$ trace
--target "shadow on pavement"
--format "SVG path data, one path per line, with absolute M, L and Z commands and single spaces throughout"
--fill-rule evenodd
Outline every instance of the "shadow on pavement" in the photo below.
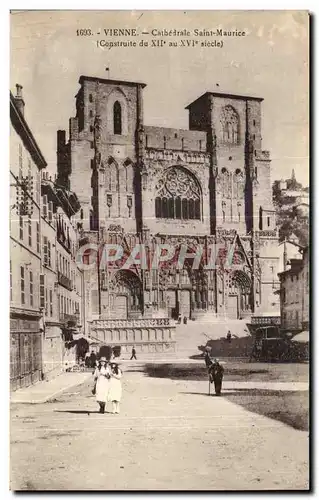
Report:
M 99 414 L 101 413 L 97 410 L 60 410 L 54 410 L 55 413 L 62 413 L 79 414 L 88 414 L 86 415 L 93 414 Z M 113 413 L 111 412 L 105 411 L 105 413 Z
M 207 370 L 205 364 L 196 365 L 187 363 L 176 364 L 170 363 L 157 365 L 155 364 L 147 363 L 144 367 L 144 374 L 150 377 L 161 378 L 168 378 L 172 380 L 207 380 Z M 269 372 L 266 368 L 247 366 L 234 367 L 227 365 L 227 369 L 225 371 L 224 380 L 229 380 L 233 381 L 240 380 L 250 380 L 254 379 L 259 380 L 269 380 Z
M 229 390 L 222 390 L 221 397 L 228 400 L 233 403 L 243 407 L 248 411 L 254 413 L 279 421 L 298 430 L 306 431 L 309 430 L 309 396 L 308 391 L 286 391 L 263 389 L 234 388 Z M 200 393 L 196 392 L 182 392 L 182 394 L 209 396 L 207 392 Z M 212 397 L 215 391 L 212 389 Z

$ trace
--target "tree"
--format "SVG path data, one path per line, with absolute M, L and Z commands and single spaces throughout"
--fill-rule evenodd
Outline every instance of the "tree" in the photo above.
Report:
M 89 351 L 89 344 L 87 340 L 86 339 L 82 337 L 76 341 L 76 353 L 78 358 L 84 358 L 86 353 Z
M 279 241 L 289 240 L 293 234 L 298 238 L 298 243 L 302 246 L 307 246 L 309 242 L 309 227 L 307 221 L 301 216 L 296 208 L 293 204 L 294 198 L 290 198 L 285 194 L 284 196 L 280 188 L 280 181 L 275 181 L 273 184 L 273 200 L 276 211 L 277 224 L 279 228 Z M 287 180 L 287 189 L 294 189 L 303 191 L 302 185 L 296 181 L 295 176 L 292 174 L 292 178 Z

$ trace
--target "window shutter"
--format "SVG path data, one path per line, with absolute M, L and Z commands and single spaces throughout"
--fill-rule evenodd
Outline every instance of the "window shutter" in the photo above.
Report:
M 50 241 L 48 241 L 47 246 L 48 262 L 48 264 L 51 268 L 51 245 Z
M 44 195 L 43 198 L 43 217 L 47 217 L 48 213 L 48 200 L 47 195 Z
M 43 260 L 44 265 L 48 265 L 48 239 L 45 235 L 43 238 L 43 242 L 44 258 L 44 262 Z
M 44 276 L 42 273 L 40 276 L 40 308 L 45 308 L 45 299 L 44 282 Z
M 51 223 L 53 219 L 53 202 L 51 201 L 49 201 L 48 206 L 48 218 Z

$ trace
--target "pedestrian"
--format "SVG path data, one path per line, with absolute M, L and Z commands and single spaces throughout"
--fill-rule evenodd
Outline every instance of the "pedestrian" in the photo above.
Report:
M 230 330 L 229 330 L 226 336 L 228 342 L 231 343 L 232 334 L 231 334 Z
M 134 359 L 137 360 L 135 347 L 133 345 L 132 350 L 131 356 L 130 360 Z
M 96 383 L 94 387 L 92 392 L 96 394 L 96 400 L 99 404 L 100 408 L 99 412 L 103 414 L 105 413 L 105 407 L 109 398 L 111 371 L 110 366 L 105 357 L 101 357 L 99 361 L 98 365 L 94 373 L 94 380 Z
M 91 368 L 95 368 L 96 366 L 96 358 L 97 360 L 95 352 L 92 349 L 90 356 L 90 366 Z
M 211 353 L 211 349 L 210 347 L 206 347 L 205 350 L 205 355 L 204 357 L 207 370 L 212 363 L 212 359 L 210 353 Z
M 111 377 L 110 381 L 109 400 L 112 401 L 113 407 L 113 413 L 120 414 L 120 404 L 122 393 L 122 385 L 121 380 L 122 376 L 122 372 L 117 363 L 111 363 Z
M 85 367 L 88 368 L 90 367 L 90 355 L 88 351 L 85 355 Z
M 221 393 L 223 376 L 224 374 L 224 369 L 222 365 L 220 364 L 218 359 L 213 359 L 211 364 L 209 368 L 209 372 L 210 382 L 214 382 L 215 392 L 215 393 L 218 397 Z

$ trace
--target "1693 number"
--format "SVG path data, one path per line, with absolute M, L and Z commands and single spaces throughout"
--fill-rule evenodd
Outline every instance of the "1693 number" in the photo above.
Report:
M 88 36 L 92 35 L 92 30 L 90 29 L 77 29 L 76 32 L 77 36 Z

